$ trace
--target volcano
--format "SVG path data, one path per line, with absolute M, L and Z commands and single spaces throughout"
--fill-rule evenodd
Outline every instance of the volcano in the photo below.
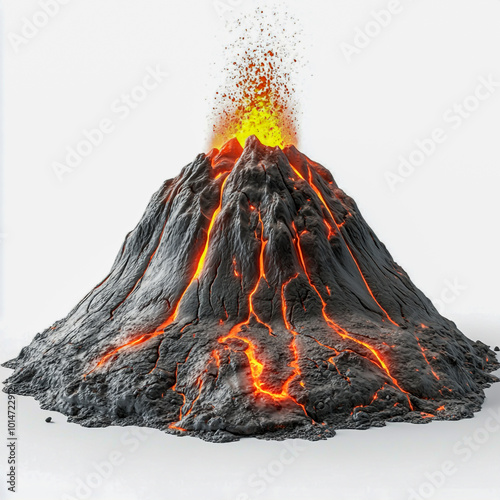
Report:
M 334 435 L 336 429 L 378 427 L 388 422 L 422 422 L 468 418 L 481 408 L 485 388 L 498 379 L 490 373 L 499 367 L 494 351 L 480 341 L 471 341 L 438 312 L 395 261 L 362 217 L 354 201 L 338 187 L 329 171 L 292 147 L 267 147 L 251 136 L 243 149 L 235 138 L 219 149 L 197 156 L 176 178 L 167 180 L 152 198 L 138 226 L 128 234 L 108 275 L 66 317 L 36 336 L 7 367 L 15 370 L 6 382 L 5 392 L 35 397 L 44 409 L 57 410 L 83 426 L 134 425 L 154 427 L 173 434 L 195 436 L 214 442 L 232 441 L 242 437 L 323 439 Z

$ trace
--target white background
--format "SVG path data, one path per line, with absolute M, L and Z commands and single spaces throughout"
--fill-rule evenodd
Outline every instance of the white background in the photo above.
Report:
M 137 223 L 152 193 L 199 153 L 207 151 L 208 117 L 227 32 L 213 0 L 70 0 L 35 36 L 15 50 L 12 34 L 21 34 L 24 17 L 31 19 L 41 9 L 37 0 L 3 0 L 3 11 L 3 158 L 1 242 L 3 246 L 2 361 L 14 356 L 35 334 L 67 314 L 83 295 L 106 275 L 126 233 Z M 494 345 L 500 344 L 497 285 L 499 281 L 498 253 L 500 88 L 455 130 L 442 118 L 445 112 L 474 93 L 480 77 L 500 82 L 500 0 L 401 0 L 401 11 L 349 62 L 340 48 L 372 19 L 372 12 L 387 8 L 389 1 L 372 0 L 286 1 L 287 10 L 302 22 L 308 67 L 299 75 L 303 81 L 300 150 L 331 170 L 340 186 L 356 200 L 368 222 L 414 281 L 470 337 Z M 500 387 L 488 389 L 485 410 L 469 421 L 421 426 L 396 425 L 364 432 L 340 432 L 335 439 L 320 443 L 300 443 L 302 450 L 290 464 L 279 461 L 284 444 L 251 440 L 223 446 L 153 433 L 134 451 L 124 428 L 89 430 L 65 423 L 62 416 L 53 413 L 56 423 L 48 426 L 35 401 L 19 398 L 19 494 L 8 496 L 25 500 L 77 497 L 75 487 L 115 450 L 126 458 L 87 498 L 112 500 L 193 498 L 244 499 L 364 498 L 407 499 L 428 480 L 424 474 L 438 471 L 450 459 L 457 467 L 441 487 L 421 491 L 436 499 L 500 499 L 498 451 L 500 432 L 490 434 L 469 459 L 452 451 L 466 434 L 480 436 L 491 410 L 500 411 Z M 96 128 L 103 118 L 112 118 L 116 129 L 76 168 L 59 182 L 52 169 L 53 162 L 63 162 L 68 146 L 76 147 L 86 129 Z M 409 156 L 417 140 L 429 137 L 437 126 L 446 130 L 447 140 L 392 191 L 385 175 L 397 171 L 400 155 Z M 111 104 L 143 80 L 147 69 L 158 65 L 170 74 L 124 121 L 111 110 Z M 254 0 L 228 0 L 221 3 L 235 6 L 224 16 L 230 19 L 255 10 Z M 272 473 L 262 492 L 253 479 L 260 468 Z

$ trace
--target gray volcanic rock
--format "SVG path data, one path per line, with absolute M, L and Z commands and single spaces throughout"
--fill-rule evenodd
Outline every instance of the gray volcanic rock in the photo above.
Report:
M 168 180 L 153 197 L 137 227 L 127 236 L 109 274 L 63 319 L 41 333 L 6 366 L 15 370 L 6 382 L 5 391 L 35 397 L 44 409 L 56 410 L 85 426 L 130 425 L 150 426 L 181 435 L 192 435 L 221 443 L 247 436 L 274 439 L 297 437 L 317 440 L 334 435 L 335 429 L 380 426 L 389 421 L 424 423 L 433 420 L 468 418 L 481 407 L 485 388 L 498 379 L 489 373 L 499 367 L 495 354 L 485 344 L 467 339 L 452 322 L 442 317 L 393 259 L 360 214 L 355 202 L 337 186 L 329 171 L 292 148 L 266 148 L 254 137 L 248 139 L 244 151 L 234 139 L 221 149 L 198 155 L 175 179 Z

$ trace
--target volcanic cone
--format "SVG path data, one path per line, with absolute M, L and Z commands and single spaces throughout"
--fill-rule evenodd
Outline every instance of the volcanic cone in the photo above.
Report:
M 394 260 L 362 217 L 354 201 L 338 187 L 329 171 L 292 147 L 267 147 L 251 136 L 243 149 L 235 139 L 208 154 L 200 154 L 173 179 L 166 181 L 153 197 L 137 227 L 128 234 L 107 277 L 83 298 L 67 316 L 36 336 L 7 367 L 15 370 L 6 383 L 6 392 L 36 397 L 43 408 L 58 411 L 84 426 L 139 425 L 220 442 L 251 436 L 272 439 L 295 437 L 318 439 L 334 435 L 335 429 L 380 426 L 389 421 L 419 422 L 470 417 L 483 404 L 484 388 L 497 379 L 489 373 L 499 367 L 494 354 L 484 343 L 471 341 L 441 315 Z

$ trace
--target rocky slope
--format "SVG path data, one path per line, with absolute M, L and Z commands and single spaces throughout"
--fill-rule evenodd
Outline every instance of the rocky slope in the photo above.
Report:
M 482 343 L 468 340 L 452 322 L 442 317 L 397 264 L 362 217 L 354 201 L 337 186 L 329 171 L 293 148 L 268 148 L 251 136 L 243 150 L 235 139 L 207 155 L 201 154 L 174 179 L 166 181 L 152 199 L 137 227 L 128 234 L 109 274 L 66 317 L 38 335 L 17 357 L 4 365 L 15 370 L 6 382 L 5 391 L 35 397 L 44 408 L 63 412 L 70 420 L 88 426 L 127 425 L 150 426 L 181 435 L 194 435 L 210 441 L 224 442 L 247 436 L 275 439 L 294 437 L 318 439 L 335 435 L 335 429 L 380 426 L 389 421 L 421 422 L 465 418 L 481 408 L 485 387 L 497 379 L 488 373 L 499 367 L 493 352 Z

